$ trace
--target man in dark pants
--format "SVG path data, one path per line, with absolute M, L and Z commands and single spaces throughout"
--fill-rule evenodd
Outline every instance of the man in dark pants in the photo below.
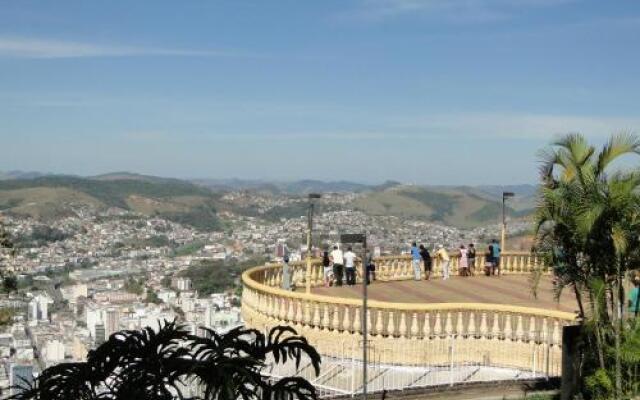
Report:
M 335 245 L 331 253 L 330 258 L 333 264 L 333 269 L 336 286 L 342 286 L 344 265 L 343 252 L 337 247 L 339 246 Z
M 366 272 L 367 270 L 366 279 L 366 284 L 370 284 L 372 280 L 375 280 L 375 271 L 376 267 L 373 261 L 373 256 L 370 250 L 366 248 Z
M 425 273 L 425 279 L 428 280 L 430 279 L 430 275 L 432 270 L 432 259 L 430 254 L 428 250 L 425 246 L 421 244 L 419 247 L 419 253 L 423 260 L 424 267 Z
M 348 247 L 347 253 L 344 253 L 343 258 L 345 263 L 345 267 L 346 275 L 347 285 L 352 286 L 356 284 L 356 277 L 355 262 L 357 258 L 355 254 L 352 250 L 352 247 Z

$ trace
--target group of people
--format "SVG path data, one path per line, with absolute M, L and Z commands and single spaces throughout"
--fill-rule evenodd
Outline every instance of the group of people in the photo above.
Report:
M 418 245 L 415 241 L 410 249 L 415 280 L 421 280 L 421 266 L 423 266 L 426 280 L 430 279 L 434 259 L 439 260 L 443 273 L 443 279 L 446 280 L 450 278 L 450 262 L 451 258 L 448 251 L 442 244 L 438 245 L 433 257 L 424 245 Z M 475 274 L 476 260 L 476 249 L 474 244 L 470 243 L 467 248 L 464 244 L 459 247 L 459 271 L 461 276 L 471 276 Z M 485 260 L 484 271 L 487 276 L 500 274 L 500 268 L 501 248 L 495 238 L 488 247 L 485 256 Z
M 355 263 L 357 256 L 353 251 L 352 247 L 348 247 L 345 253 L 336 245 L 330 253 L 327 251 L 324 252 L 322 261 L 325 286 L 330 286 L 334 284 L 337 286 L 342 286 L 345 280 L 347 285 L 352 286 L 356 284 L 356 272 Z M 366 248 L 366 256 L 365 263 L 367 272 L 366 277 L 367 285 L 371 280 L 375 280 L 375 266 L 371 252 Z
M 331 252 L 324 251 L 322 259 L 324 282 L 325 286 L 341 286 L 345 283 L 350 286 L 356 285 L 356 261 L 358 257 L 353 251 L 352 247 L 348 247 L 345 253 L 336 244 Z M 424 267 L 425 279 L 429 280 L 432 272 L 434 259 L 439 260 L 443 273 L 443 280 L 450 279 L 450 270 L 451 256 L 445 247 L 441 244 L 437 246 L 433 256 L 423 244 L 418 245 L 414 241 L 410 251 L 415 280 L 422 280 L 422 269 Z M 476 249 L 473 243 L 467 246 L 461 245 L 459 249 L 459 271 L 461 276 L 471 276 L 475 274 L 476 258 Z M 500 267 L 501 248 L 495 238 L 488 247 L 485 257 L 484 271 L 486 275 L 500 275 Z M 370 250 L 365 248 L 366 283 L 371 283 L 375 278 L 376 267 Z M 288 264 L 288 257 L 285 255 L 285 264 L 283 271 L 282 287 L 286 290 L 291 290 L 291 279 Z

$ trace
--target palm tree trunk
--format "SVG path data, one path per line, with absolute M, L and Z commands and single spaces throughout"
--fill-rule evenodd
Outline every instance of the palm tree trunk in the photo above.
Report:
M 602 312 L 604 311 L 606 314 L 606 310 L 601 310 L 599 306 L 600 302 L 598 296 L 595 296 L 593 292 L 594 288 L 590 285 L 587 285 L 589 297 L 590 301 L 589 300 L 591 311 L 591 317 L 594 322 L 595 335 L 596 343 L 596 349 L 598 357 L 599 366 L 601 369 L 605 369 L 604 351 L 603 338 L 601 329 L 602 319 Z
M 623 301 L 620 300 L 623 295 L 622 288 L 622 282 L 620 270 L 620 263 L 618 263 L 618 273 L 616 279 L 616 287 L 615 306 L 616 310 L 615 315 L 616 320 L 615 321 L 614 333 L 615 337 L 615 381 L 616 399 L 622 399 L 622 375 L 621 352 L 621 337 L 623 325 L 622 311 Z
M 583 321 L 585 317 L 584 307 L 582 298 L 582 294 L 578 287 L 577 283 L 574 282 L 573 287 L 574 293 L 576 297 L 579 309 L 579 316 Z

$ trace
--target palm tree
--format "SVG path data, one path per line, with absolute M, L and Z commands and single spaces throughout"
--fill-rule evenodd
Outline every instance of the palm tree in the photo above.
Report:
M 624 134 L 613 136 L 599 152 L 580 135 L 572 134 L 559 139 L 542 156 L 540 203 L 537 210 L 537 245 L 549 254 L 554 262 L 559 290 L 568 286 L 574 290 L 587 333 L 584 338 L 596 348 L 599 371 L 607 371 L 607 361 L 611 341 L 614 349 L 614 393 L 616 398 L 622 398 L 623 372 L 621 352 L 624 338 L 624 300 L 623 281 L 626 273 L 640 262 L 640 243 L 638 235 L 640 224 L 640 173 L 636 171 L 612 171 L 612 164 L 625 154 L 640 154 L 640 139 L 632 135 Z M 585 292 L 588 297 L 589 310 L 585 310 L 583 296 Z M 607 376 L 599 372 L 599 379 Z
M 321 358 L 316 350 L 290 327 L 274 327 L 267 336 L 258 331 L 241 328 L 233 329 L 224 335 L 205 328 L 206 335 L 202 337 L 190 334 L 183 325 L 165 321 L 158 330 L 150 329 L 121 331 L 112 335 L 109 340 L 88 355 L 86 362 L 61 364 L 48 368 L 30 384 L 25 382 L 17 387 L 18 393 L 9 398 L 15 400 L 45 400 L 62 399 L 101 400 L 147 399 L 151 400 L 188 399 L 183 394 L 185 385 L 197 383 L 205 395 L 189 399 L 212 399 L 281 400 L 293 398 L 304 400 L 315 400 L 317 396 L 314 386 L 305 379 L 297 377 L 275 379 L 263 373 L 267 362 L 281 363 L 292 359 L 297 365 L 306 357 L 318 375 Z

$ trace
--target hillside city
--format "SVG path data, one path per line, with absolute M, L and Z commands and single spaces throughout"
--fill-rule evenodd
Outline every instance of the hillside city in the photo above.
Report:
M 120 330 L 157 326 L 159 321 L 177 319 L 195 333 L 202 327 L 224 331 L 242 324 L 239 296 L 239 274 L 244 269 L 266 261 L 282 262 L 282 247 L 287 246 L 292 262 L 306 257 L 307 215 L 269 221 L 259 215 L 273 209 L 297 203 L 305 210 L 307 202 L 290 196 L 264 196 L 246 191 L 231 191 L 224 195 L 224 200 L 254 211 L 256 216 L 241 215 L 227 210 L 219 214 L 225 225 L 223 231 L 203 231 L 159 217 L 145 215 L 121 208 L 93 209 L 84 205 L 70 205 L 71 214 L 51 222 L 31 217 L 8 214 L 1 217 L 4 229 L 16 246 L 15 253 L 4 251 L 2 265 L 16 274 L 18 291 L 0 296 L 0 388 L 8 388 L 20 376 L 29 376 L 57 363 L 85 360 L 88 351 L 103 343 L 111 334 Z M 313 256 L 318 257 L 321 251 L 338 242 L 341 233 L 365 232 L 376 256 L 407 252 L 411 242 L 417 241 L 431 247 L 441 244 L 453 249 L 464 243 L 476 243 L 482 252 L 490 239 L 499 237 L 500 225 L 495 223 L 472 229 L 461 229 L 412 218 L 370 215 L 348 208 L 356 193 L 327 194 L 317 206 L 313 229 Z M 526 220 L 513 220 L 508 225 L 508 236 L 522 235 L 531 226 Z

